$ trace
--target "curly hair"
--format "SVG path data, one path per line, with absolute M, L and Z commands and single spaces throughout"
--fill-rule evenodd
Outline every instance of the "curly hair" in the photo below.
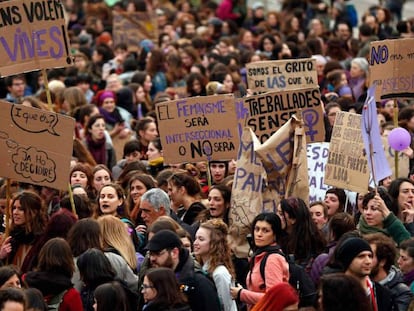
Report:
M 228 270 L 233 277 L 235 276 L 235 272 L 231 258 L 231 254 L 229 245 L 227 241 L 228 227 L 222 219 L 217 218 L 215 219 L 211 219 L 205 222 L 200 224 L 200 228 L 206 229 L 210 231 L 210 241 L 209 258 L 209 262 L 208 273 L 212 274 L 215 269 L 220 265 L 224 265 Z M 205 264 L 204 263 L 201 257 L 197 255 L 197 259 L 201 264 Z

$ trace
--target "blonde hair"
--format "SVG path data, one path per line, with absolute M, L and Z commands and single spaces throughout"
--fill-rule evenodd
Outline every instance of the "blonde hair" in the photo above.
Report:
M 120 255 L 124 258 L 128 265 L 134 270 L 137 268 L 137 260 L 134 246 L 131 239 L 129 235 L 125 224 L 118 218 L 114 216 L 110 215 L 106 215 L 98 218 L 98 222 L 101 230 L 103 243 L 104 247 L 112 247 L 118 251 Z
M 228 227 L 221 218 L 216 218 L 214 219 L 210 219 L 205 222 L 201 223 L 200 228 L 206 229 L 210 231 L 210 241 L 209 258 L 209 262 L 208 273 L 212 274 L 216 267 L 223 264 L 234 278 L 235 274 L 233 264 L 231 258 L 230 248 L 227 239 L 228 231 Z M 197 256 L 197 260 L 203 265 L 204 263 L 201 256 Z

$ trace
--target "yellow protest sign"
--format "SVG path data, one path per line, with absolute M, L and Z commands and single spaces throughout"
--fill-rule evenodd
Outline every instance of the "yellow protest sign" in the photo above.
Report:
M 283 91 L 302 88 L 318 87 L 318 82 L 316 68 L 316 60 L 311 58 L 305 59 L 296 59 L 272 61 L 266 61 L 254 62 L 246 64 L 247 80 L 248 88 L 252 89 L 255 93 L 261 93 L 269 91 Z
M 234 98 L 232 94 L 220 95 L 194 97 L 179 99 L 174 101 L 164 102 L 157 104 L 155 109 L 157 117 L 164 158 L 166 163 L 171 163 L 192 162 L 208 160 L 228 160 L 236 158 L 239 142 L 236 113 Z
M 0 160 L 2 164 L 0 167 L 0 176 L 14 179 L 18 181 L 40 185 L 63 190 L 67 189 L 69 181 L 70 164 L 72 153 L 73 143 L 74 119 L 66 116 L 48 111 L 0 101 L 0 109 L 2 112 L 0 116 Z
M 361 131 L 361 115 L 344 112 L 339 112 L 336 117 L 329 148 L 329 153 L 325 171 L 325 184 L 328 185 L 361 193 L 366 193 L 368 190 L 368 185 L 370 173 L 366 156 L 364 150 L 364 144 Z
M 72 59 L 70 53 L 69 40 L 66 28 L 63 4 L 59 1 L 54 0 L 34 1 L 28 1 L 16 0 L 14 1 L 5 1 L 0 3 L 0 27 L 1 31 L 0 38 L 0 76 L 7 76 L 19 73 L 56 67 L 64 67 L 72 64 Z
M 262 143 L 266 140 L 281 127 L 295 114 L 299 119 L 301 113 L 303 120 L 305 129 L 306 139 L 308 143 L 325 141 L 325 131 L 324 122 L 319 90 L 318 88 L 304 88 L 300 89 L 280 92 L 269 92 L 244 98 L 244 102 L 238 104 L 238 111 L 239 127 L 247 126 L 251 127 Z
M 414 38 L 406 38 L 408 39 L 385 40 L 372 42 L 370 45 L 369 62 L 370 68 L 370 84 L 375 84 L 376 88 L 375 99 L 378 101 L 389 98 L 410 98 L 414 97 L 414 76 L 413 72 L 414 64 Z

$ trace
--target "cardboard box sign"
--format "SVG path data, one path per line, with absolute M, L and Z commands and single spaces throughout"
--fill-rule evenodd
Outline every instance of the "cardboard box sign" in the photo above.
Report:
M 233 94 L 223 95 L 203 96 L 179 99 L 174 101 L 164 102 L 157 104 L 155 109 L 157 117 L 164 158 L 166 163 L 173 163 L 192 162 L 209 160 L 228 160 L 236 158 L 239 145 L 239 136 L 237 127 L 236 106 Z
M 1 32 L 0 37 L 0 72 L 1 76 L 7 76 L 19 73 L 43 69 L 59 67 L 65 67 L 72 64 L 72 58 L 70 54 L 70 50 L 68 34 L 66 28 L 64 7 L 62 3 L 56 0 L 46 1 L 28 1 L 17 0 L 13 1 L 0 2 L 0 28 Z
M 296 59 L 272 61 L 263 61 L 250 63 L 246 64 L 248 88 L 252 89 L 256 93 L 261 93 L 269 91 L 285 91 L 289 90 L 314 87 L 318 87 L 318 82 L 316 68 L 316 60 L 311 58 L 305 59 Z
M 67 190 L 69 182 L 70 162 L 72 157 L 73 141 L 73 135 L 75 123 L 74 119 L 69 117 L 44 110 L 32 108 L 3 101 L 0 101 L 0 142 L 0 176 L 10 178 L 18 181 L 40 185 L 62 190 Z
M 325 184 L 336 187 L 361 193 L 367 193 L 368 187 L 370 172 L 368 162 L 364 150 L 364 144 L 361 131 L 361 115 L 344 112 L 337 113 L 335 122 L 329 147 L 329 153 L 325 170 Z
M 391 98 L 414 98 L 414 75 L 413 71 L 414 65 L 414 38 L 406 39 L 402 39 L 375 41 L 370 44 L 369 62 L 370 68 L 370 85 L 375 84 L 376 88 L 375 99 L 378 101 Z
M 238 109 L 238 113 L 239 127 L 249 126 L 255 133 L 262 144 L 265 141 L 280 128 L 294 115 L 298 117 L 302 116 L 305 128 L 307 143 L 320 142 L 324 141 L 325 135 L 324 116 L 321 103 L 319 88 L 304 88 L 302 89 L 283 91 L 274 91 L 243 98 L 241 103 L 242 107 Z
M 114 45 L 121 43 L 127 43 L 129 51 L 138 51 L 140 42 L 145 39 L 149 39 L 157 45 L 158 39 L 158 22 L 155 14 L 150 14 L 146 12 L 117 12 L 113 11 L 113 39 Z

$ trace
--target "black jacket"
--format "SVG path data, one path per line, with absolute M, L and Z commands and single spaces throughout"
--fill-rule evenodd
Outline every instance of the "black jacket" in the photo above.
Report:
M 378 308 L 378 311 L 398 311 L 398 307 L 392 296 L 391 292 L 384 286 L 376 282 L 374 282 L 373 288 L 374 288 L 376 300 Z
M 392 266 L 388 275 L 386 279 L 380 283 L 387 288 L 391 293 L 391 295 L 398 307 L 398 311 L 407 311 L 408 307 L 413 296 L 411 292 L 409 287 L 404 283 L 403 277 L 401 271 L 394 266 Z
M 196 270 L 194 265 L 194 261 L 186 249 L 181 249 L 180 254 L 179 263 L 175 271 L 179 283 L 185 295 L 187 296 L 189 305 L 193 311 L 221 311 L 220 304 L 216 288 L 213 281 L 201 272 Z

